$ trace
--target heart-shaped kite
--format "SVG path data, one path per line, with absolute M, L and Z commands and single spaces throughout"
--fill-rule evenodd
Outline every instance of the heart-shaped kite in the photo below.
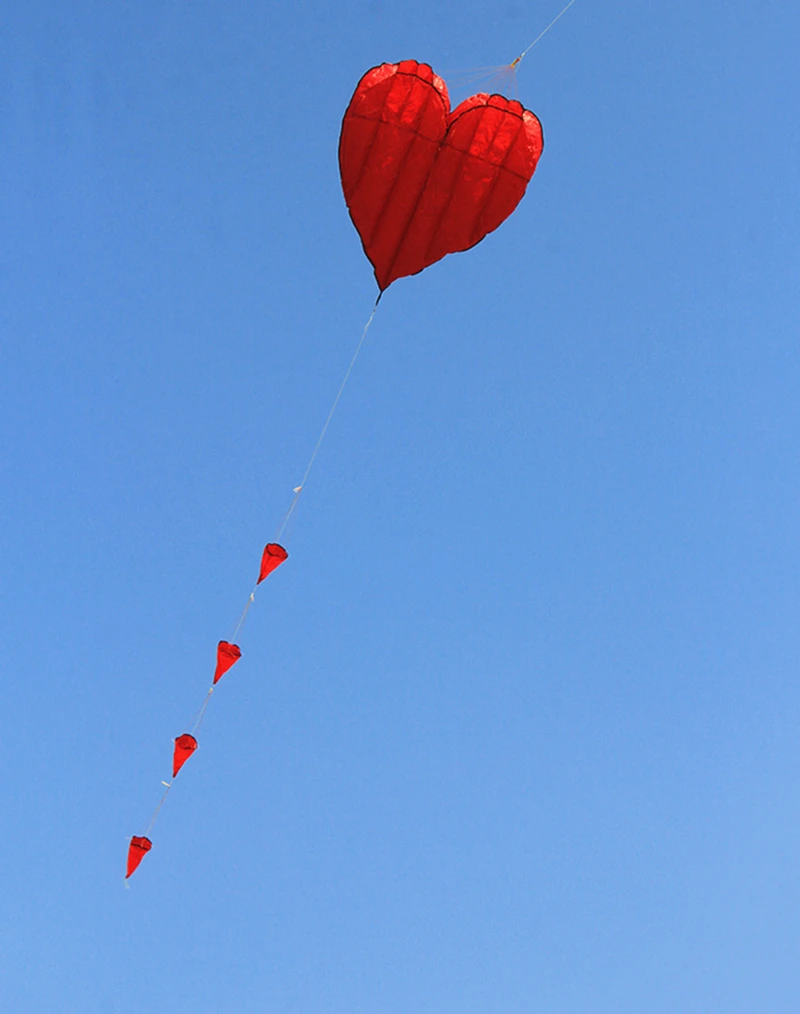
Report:
M 405 60 L 397 64 L 383 64 L 367 72 L 359 83 L 344 116 L 339 147 L 340 171 L 345 200 L 382 292 L 399 277 L 417 273 L 446 255 L 471 248 L 502 223 L 518 205 L 532 176 L 543 148 L 542 127 L 537 117 L 518 102 L 499 95 L 475 94 L 451 112 L 446 84 L 425 64 Z

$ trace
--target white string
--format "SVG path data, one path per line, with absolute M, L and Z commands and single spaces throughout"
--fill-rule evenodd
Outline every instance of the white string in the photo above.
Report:
M 300 483 L 294 490 L 294 497 L 279 529 L 275 541 L 279 541 L 294 511 L 334 414 L 364 342 L 378 307 L 382 295 L 382 291 L 378 296 L 363 330 L 362 334 L 329 412 Z
M 560 12 L 544 29 L 522 53 L 512 62 L 511 67 L 516 68 L 521 61 L 530 50 L 539 42 L 570 8 L 577 0 L 570 0 Z
M 214 691 L 214 686 L 212 685 L 209 689 L 202 705 L 198 710 L 190 723 L 192 736 L 196 736 L 210 702 L 210 699 Z
M 192 729 L 191 734 L 196 737 L 201 725 L 210 701 L 211 696 L 214 691 L 213 685 L 208 691 L 206 698 L 196 716 Z
M 275 537 L 275 542 L 279 542 L 293 514 L 298 502 L 327 431 L 365 340 L 381 299 L 382 291 L 378 296 L 367 321 L 345 374 L 319 436 L 299 485 L 294 488 L 292 501 L 283 518 Z M 244 623 L 253 600 L 258 583 L 250 595 L 230 638 L 233 643 Z
M 145 831 L 145 837 L 148 837 L 163 805 L 171 789 L 171 784 L 163 783 L 161 784 L 168 784 L 157 806 Z
M 256 589 L 254 588 L 250 595 L 246 604 L 232 633 L 229 637 L 229 643 L 234 643 L 237 635 L 243 625 L 250 607 L 253 603 Z

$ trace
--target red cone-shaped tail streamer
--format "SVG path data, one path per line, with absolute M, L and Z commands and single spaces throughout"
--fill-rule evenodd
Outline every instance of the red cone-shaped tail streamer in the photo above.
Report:
M 344 116 L 339 147 L 341 180 L 347 206 L 382 291 L 398 278 L 417 273 L 449 254 L 469 249 L 494 230 L 514 211 L 535 171 L 544 144 L 539 119 L 517 101 L 483 93 L 473 95 L 451 111 L 446 84 L 425 64 L 409 60 L 375 67 L 362 77 Z
M 281 564 L 288 558 L 288 553 L 283 547 L 276 543 L 271 543 L 266 545 L 261 559 L 260 572 L 257 583 L 258 585 Z
M 151 840 L 147 837 L 133 836 L 130 843 L 128 853 L 126 879 L 130 877 L 138 867 L 146 853 L 150 851 L 152 844 Z
M 217 650 L 217 662 L 213 681 L 214 685 L 241 657 L 241 649 L 236 645 L 223 640 L 219 642 Z
M 173 779 L 185 763 L 197 748 L 198 744 L 196 738 L 190 734 L 183 734 L 175 739 L 173 759 Z

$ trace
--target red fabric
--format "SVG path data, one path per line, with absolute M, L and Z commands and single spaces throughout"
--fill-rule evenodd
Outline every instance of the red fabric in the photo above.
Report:
M 241 650 L 237 645 L 224 641 L 219 641 L 217 651 L 217 662 L 213 681 L 214 685 L 241 657 Z
M 127 866 L 126 879 L 130 877 L 138 867 L 146 853 L 150 851 L 152 844 L 149 838 L 145 837 L 133 836 L 130 843 L 127 860 Z
M 271 543 L 266 545 L 262 555 L 259 575 L 257 584 L 260 583 L 282 563 L 288 558 L 288 553 L 283 547 L 276 543 Z
M 467 250 L 500 225 L 516 207 L 532 177 L 543 148 L 542 127 L 537 117 L 518 102 L 498 95 L 476 94 L 451 111 L 446 84 L 425 64 L 405 60 L 398 64 L 383 64 L 367 72 L 358 85 L 343 119 L 339 148 L 341 180 L 347 205 L 382 292 L 396 279 L 420 271 L 450 253 Z
M 183 734 L 175 739 L 173 759 L 173 779 L 177 774 L 183 765 L 197 748 L 198 744 L 196 738 L 190 734 Z

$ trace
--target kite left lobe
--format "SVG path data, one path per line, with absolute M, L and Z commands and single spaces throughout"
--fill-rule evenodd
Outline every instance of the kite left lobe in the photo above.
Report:
M 144 836 L 132 836 L 128 851 L 127 864 L 126 879 L 130 877 L 138 867 L 144 856 L 152 847 L 152 843 L 150 839 Z

